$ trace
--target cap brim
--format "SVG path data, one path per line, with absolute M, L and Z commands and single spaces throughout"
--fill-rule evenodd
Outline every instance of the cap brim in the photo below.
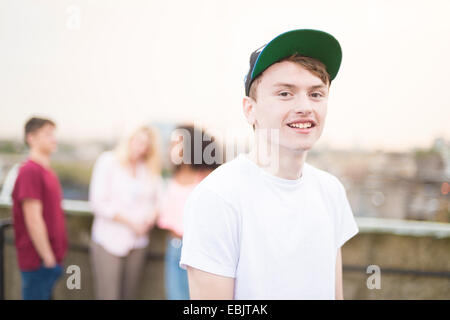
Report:
M 331 80 L 335 78 L 338 72 L 342 58 L 342 51 L 339 43 L 334 37 L 327 33 L 322 31 L 309 29 L 301 29 L 289 31 L 280 35 L 275 38 L 265 46 L 259 55 L 252 72 L 252 79 L 254 79 L 266 69 L 273 64 L 287 57 L 296 53 L 303 56 L 307 56 L 318 60 L 325 64 L 326 68 Z

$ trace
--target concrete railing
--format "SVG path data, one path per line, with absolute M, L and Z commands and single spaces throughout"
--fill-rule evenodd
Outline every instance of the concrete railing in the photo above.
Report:
M 360 233 L 384 233 L 409 236 L 445 238 L 450 238 L 450 223 L 444 223 L 425 221 L 405 220 L 387 219 L 367 217 L 355 217 Z M 67 214 L 76 215 L 92 215 L 91 207 L 88 201 L 72 200 L 65 199 L 67 200 L 63 200 L 62 207 Z M 8 201 L 0 201 L 0 209 L 11 209 L 12 203 Z
M 355 217 L 360 232 L 343 246 L 344 276 L 344 294 L 346 299 L 450 299 L 450 224 L 431 222 Z M 93 216 L 88 202 L 84 201 L 64 200 L 63 205 L 66 215 L 70 246 L 65 265 L 77 264 L 83 269 L 82 290 L 70 291 L 65 286 L 65 281 L 60 281 L 55 291 L 55 299 L 93 299 L 92 278 L 88 252 L 90 237 L 90 228 Z M 164 299 L 164 258 L 166 231 L 155 228 L 151 234 L 151 241 L 148 250 L 148 258 L 140 297 L 144 299 Z M 5 299 L 20 299 L 20 276 L 17 267 L 12 231 L 10 227 L 5 234 L 4 269 Z M 382 286 L 380 290 L 367 288 L 367 278 L 371 275 L 366 272 L 369 265 L 379 265 L 382 276 Z M 11 203 L 0 201 L 0 217 L 11 217 Z

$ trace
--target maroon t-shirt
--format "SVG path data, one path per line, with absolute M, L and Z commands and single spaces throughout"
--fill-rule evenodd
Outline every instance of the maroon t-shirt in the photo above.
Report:
M 42 261 L 32 242 L 25 224 L 22 203 L 24 199 L 37 199 L 41 201 L 43 210 L 43 216 L 46 226 L 50 243 L 57 262 L 61 264 L 65 255 L 67 247 L 67 240 L 64 215 L 61 205 L 62 197 L 62 190 L 57 175 L 50 169 L 48 169 L 29 159 L 20 167 L 12 195 L 13 203 L 13 215 L 15 238 L 15 242 L 19 267 L 23 271 L 29 271 L 38 269 L 41 265 Z

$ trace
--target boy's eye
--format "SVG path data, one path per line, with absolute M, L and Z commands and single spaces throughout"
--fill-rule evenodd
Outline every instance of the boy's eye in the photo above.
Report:
M 322 96 L 324 95 L 319 92 L 315 92 L 310 95 L 314 98 L 319 98 L 324 97 Z
M 279 95 L 283 97 L 288 97 L 290 93 L 288 92 L 280 92 Z

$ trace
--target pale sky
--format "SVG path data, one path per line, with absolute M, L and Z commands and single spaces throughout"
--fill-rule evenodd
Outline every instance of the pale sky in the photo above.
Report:
M 24 122 L 32 115 L 47 116 L 57 121 L 60 139 L 78 140 L 116 137 L 126 128 L 148 121 L 196 121 L 215 131 L 231 131 L 238 137 L 246 137 L 252 132 L 242 113 L 243 79 L 247 71 L 250 53 L 282 32 L 299 28 L 313 28 L 332 33 L 341 43 L 343 54 L 341 69 L 331 88 L 326 125 L 321 141 L 333 147 L 348 147 L 357 146 L 369 149 L 399 150 L 418 146 L 427 147 L 436 136 L 450 139 L 450 102 L 449 98 L 450 50 L 450 1 L 356 1 L 242 0 L 230 1 L 193 0 L 187 1 L 144 1 L 106 0 L 100 1 L 54 0 L 50 1 L 2 0 L 0 6 L 0 138 L 21 137 Z

